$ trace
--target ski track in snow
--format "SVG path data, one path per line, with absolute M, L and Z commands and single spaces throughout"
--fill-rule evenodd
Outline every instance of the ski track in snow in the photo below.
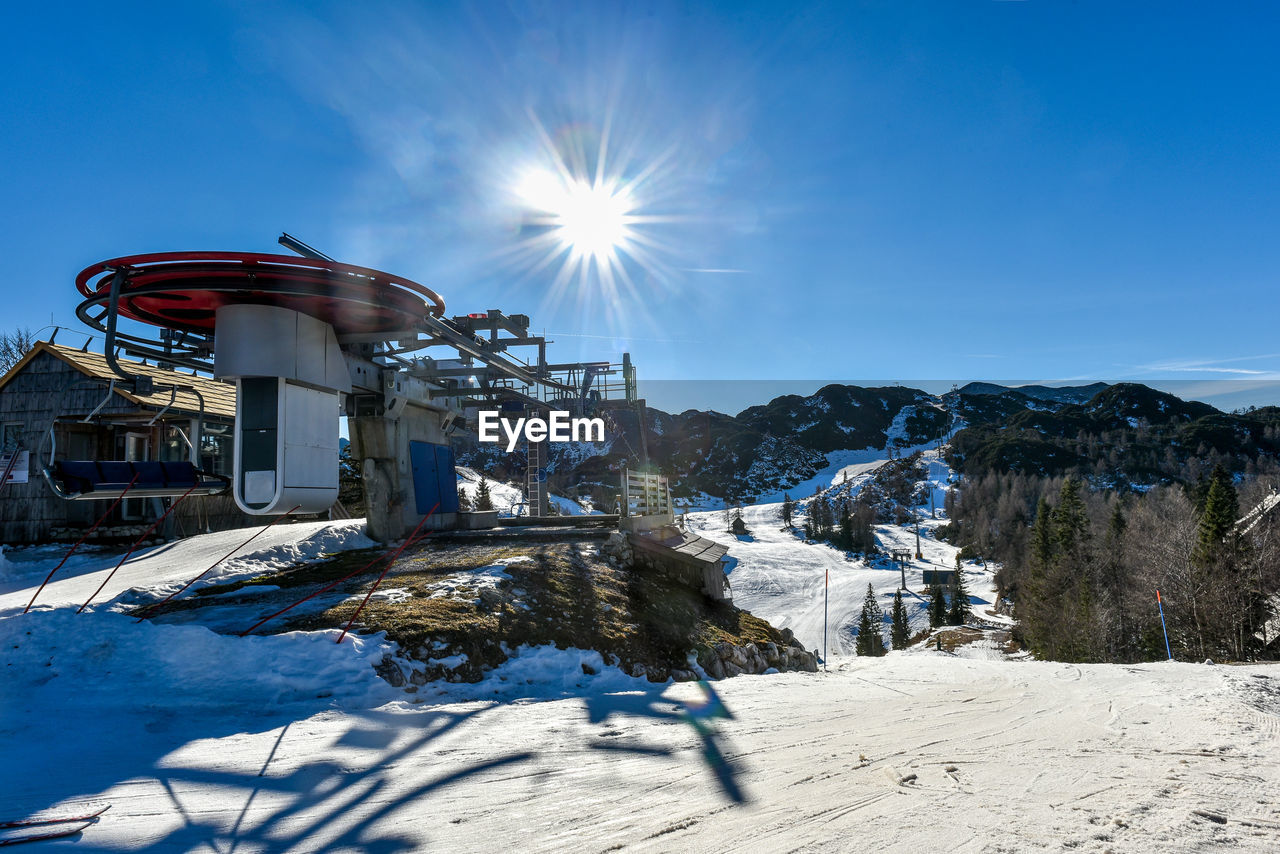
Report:
M 56 738 L 48 738 L 48 710 L 26 709 L 42 692 L 13 703 L 4 713 L 6 767 L 21 771 L 23 783 L 0 795 L 0 814 L 14 815 L 109 801 L 113 808 L 83 836 L 93 850 L 375 851 L 379 850 L 672 851 L 892 850 L 1149 852 L 1222 850 L 1273 851 L 1280 842 L 1275 696 L 1265 713 L 1247 704 L 1249 683 L 1277 680 L 1276 668 L 1161 664 L 1127 667 L 974 661 L 920 651 L 874 659 L 847 659 L 829 673 L 738 677 L 713 688 L 732 718 L 705 718 L 700 732 L 678 713 L 704 702 L 698 685 L 635 685 L 628 691 L 537 701 L 465 701 L 416 706 L 400 701 L 365 710 L 302 698 L 265 710 L 262 684 L 236 688 L 243 707 L 213 709 L 153 683 L 125 694 L 83 669 L 79 706 L 65 710 Z M 1225 825 L 1195 814 L 1225 816 Z
M 733 542 L 735 601 L 793 630 L 812 648 L 820 641 L 822 578 L 831 570 L 831 671 L 738 677 L 704 688 L 692 683 L 655 685 L 623 675 L 592 651 L 525 648 L 478 686 L 432 683 L 412 697 L 377 678 L 372 666 L 394 650 L 381 635 L 351 636 L 340 646 L 333 631 L 237 638 L 197 625 L 137 623 L 107 606 L 73 614 L 115 559 L 98 551 L 72 563 L 29 616 L 17 613 L 60 554 L 9 554 L 0 566 L 0 648 L 5 651 L 0 705 L 0 758 L 11 784 L 0 791 L 0 818 L 66 813 L 109 802 L 112 808 L 78 837 L 41 843 L 41 850 L 274 852 L 279 851 L 797 851 L 1115 852 L 1274 851 L 1280 848 L 1280 667 L 1164 663 L 1127 666 L 1003 660 L 995 645 L 979 642 L 949 654 L 918 648 L 871 659 L 847 655 L 867 582 L 886 603 L 900 580 L 897 569 L 868 567 L 780 530 L 777 505 L 746 508 L 752 542 Z M 123 567 L 111 586 L 172 590 L 242 540 L 246 532 L 226 532 L 154 549 Z M 358 523 L 279 526 L 227 572 L 261 572 L 291 558 L 363 545 Z M 933 566 L 954 567 L 954 550 L 930 537 L 926 521 L 921 549 Z M 881 546 L 915 547 L 912 530 L 881 525 Z M 728 541 L 719 512 L 692 516 L 706 536 Z M 970 593 L 989 599 L 989 574 L 969 566 Z M 918 590 L 923 561 L 908 568 L 908 587 Z M 942 482 L 948 473 L 930 461 L 931 479 Z M 925 622 L 917 602 L 912 623 Z
M 335 522 L 310 522 L 274 525 L 241 549 L 257 529 L 236 529 L 187 538 L 162 545 L 139 549 L 119 569 L 93 604 L 100 607 L 132 588 L 146 588 L 167 596 L 234 550 L 235 554 L 223 561 L 191 589 L 298 564 L 330 553 L 379 545 L 364 535 L 364 519 Z M 88 553 L 77 552 L 40 593 L 34 607 L 38 609 L 83 604 L 108 576 L 125 551 L 94 548 Z M 70 549 L 70 545 L 56 544 L 6 554 L 5 574 L 0 576 L 0 617 L 24 610 L 38 585 Z

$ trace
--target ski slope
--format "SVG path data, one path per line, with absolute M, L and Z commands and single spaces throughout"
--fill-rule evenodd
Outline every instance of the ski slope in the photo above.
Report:
M 751 536 L 738 538 L 728 532 L 723 511 L 688 514 L 688 525 L 702 536 L 729 545 L 732 570 L 729 575 L 734 603 L 780 628 L 787 627 L 810 649 L 828 650 L 831 658 L 854 654 L 857 625 L 869 583 L 874 590 L 886 620 L 884 633 L 887 638 L 893 598 L 901 586 L 903 573 L 886 558 L 872 563 L 854 559 L 824 543 L 805 543 L 800 532 L 804 516 L 796 515 L 795 530 L 783 530 L 780 502 L 745 506 L 741 512 Z M 905 569 L 907 592 L 903 594 L 913 634 L 928 627 L 928 596 L 922 595 L 924 569 L 955 569 L 956 548 L 935 538 L 932 530 L 945 521 L 941 509 L 933 519 L 927 506 L 915 509 L 920 522 L 920 560 L 912 559 Z M 888 458 L 865 459 L 866 452 L 841 452 L 816 487 L 828 488 L 849 482 L 851 489 L 857 490 Z M 974 615 L 989 621 L 1006 621 L 991 612 L 996 593 L 990 570 L 968 563 L 963 569 Z M 916 535 L 914 526 L 878 525 L 874 531 L 881 550 L 906 549 L 916 555 Z M 953 474 L 934 451 L 925 451 L 925 461 L 938 509 Z M 848 462 L 847 456 L 855 453 L 864 458 Z M 824 620 L 829 630 L 824 645 Z
M 652 685 L 605 667 L 588 677 L 585 652 L 529 652 L 479 686 L 448 686 L 421 702 L 385 685 L 369 667 L 384 650 L 376 635 L 335 645 L 330 632 L 233 639 L 194 626 L 138 625 L 103 610 L 77 617 L 65 609 L 0 619 L 6 667 L 0 718 L 0 760 L 14 783 L 0 791 L 0 819 L 111 803 L 110 811 L 73 841 L 41 843 L 42 850 L 275 852 L 280 851 L 823 851 L 1110 852 L 1274 851 L 1280 844 L 1280 668 L 1158 664 L 1129 667 L 982 660 L 920 650 L 873 659 L 844 658 L 828 673 L 738 677 L 704 689 L 694 683 Z
M 78 615 L 75 607 L 115 561 L 103 551 L 76 557 L 30 615 L 19 611 L 62 550 L 28 550 L 0 555 L 0 762 L 11 784 L 0 789 L 0 819 L 75 812 L 110 802 L 112 808 L 75 838 L 38 843 L 40 850 L 273 852 L 304 851 L 740 852 L 745 851 L 1175 852 L 1280 851 L 1280 665 L 1230 667 L 1177 663 L 1124 666 L 1005 660 L 996 647 L 977 643 L 948 654 L 921 647 L 875 659 L 850 656 L 851 631 L 868 582 L 885 602 L 899 582 L 898 570 L 861 564 L 781 530 L 777 504 L 746 508 L 752 541 L 732 543 L 735 599 L 816 646 L 821 629 L 821 579 L 831 572 L 832 653 L 827 672 L 744 676 L 711 684 L 653 684 L 629 677 L 590 650 L 525 648 L 475 686 L 433 682 L 411 695 L 382 681 L 372 667 L 397 651 L 382 635 L 351 636 L 339 646 L 333 631 L 240 637 L 189 624 L 137 622 L 118 612 L 119 596 Z M 126 564 L 111 587 L 133 585 L 150 598 L 187 580 L 245 537 L 230 531 L 156 548 Z M 258 573 L 319 553 L 367 545 L 357 522 L 279 526 L 227 566 L 227 574 Z M 932 566 L 954 566 L 954 551 L 931 536 L 925 519 L 920 548 Z M 914 547 L 914 530 L 881 525 L 881 545 Z M 728 541 L 717 512 L 692 517 L 705 535 Z M 971 594 L 985 598 L 984 570 L 969 567 Z M 922 560 L 908 568 L 908 588 L 917 589 Z

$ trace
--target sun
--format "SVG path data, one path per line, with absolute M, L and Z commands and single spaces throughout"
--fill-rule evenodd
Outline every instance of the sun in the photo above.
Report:
M 521 279 L 538 285 L 546 311 L 572 310 L 584 317 L 602 318 L 610 332 L 625 330 L 647 318 L 647 294 L 655 288 L 668 288 L 671 236 L 680 217 L 668 210 L 674 197 L 673 177 L 679 151 L 673 146 L 649 153 L 638 137 L 624 144 L 607 119 L 601 129 L 589 124 L 566 125 L 552 133 L 535 117 L 531 116 L 538 146 L 534 151 L 518 145 L 514 158 L 496 157 L 494 174 L 506 223 L 510 223 L 514 235 L 499 251 L 505 265 L 520 271 Z
M 533 213 L 531 224 L 548 227 L 561 251 L 568 250 L 573 260 L 592 259 L 599 263 L 611 264 L 631 239 L 634 206 L 627 190 L 614 182 L 582 180 L 542 170 L 537 170 L 525 175 L 516 192 Z

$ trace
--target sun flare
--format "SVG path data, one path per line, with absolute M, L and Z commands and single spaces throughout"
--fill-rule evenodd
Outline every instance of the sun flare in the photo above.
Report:
M 570 124 L 551 132 L 535 117 L 533 121 L 538 148 L 520 151 L 515 159 L 501 161 L 499 184 L 503 204 L 516 234 L 503 251 L 506 263 L 527 281 L 539 283 L 545 310 L 558 311 L 566 307 L 583 317 L 602 318 L 609 331 L 624 331 L 647 318 L 647 294 L 669 285 L 669 260 L 675 250 L 672 228 L 679 218 L 668 209 L 673 198 L 679 198 L 672 181 L 677 160 L 675 147 L 650 151 L 639 136 L 623 144 L 608 120 L 598 129 L 588 124 Z
M 521 183 L 517 191 L 522 200 L 535 212 L 533 223 L 551 228 L 558 245 L 579 258 L 590 257 L 599 262 L 614 259 L 619 249 L 626 245 L 631 233 L 630 223 L 633 206 L 626 190 L 610 183 L 591 182 L 558 176 L 548 171 L 540 170 L 529 173 Z

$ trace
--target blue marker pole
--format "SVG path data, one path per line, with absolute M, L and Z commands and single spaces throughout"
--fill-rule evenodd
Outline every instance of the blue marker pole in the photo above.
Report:
M 1172 661 L 1173 657 L 1171 651 L 1167 634 L 1167 630 L 1163 613 L 1161 596 L 1158 588 L 1156 591 L 1158 604 L 1162 626 L 1162 630 L 1166 644 L 1166 650 L 1168 655 L 1168 659 Z

